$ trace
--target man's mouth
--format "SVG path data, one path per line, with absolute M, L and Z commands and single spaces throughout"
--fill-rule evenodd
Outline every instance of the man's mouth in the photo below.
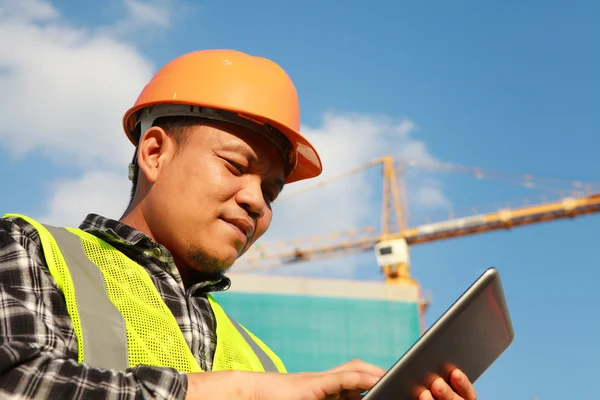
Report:
M 252 221 L 248 219 L 244 218 L 220 218 L 225 222 L 231 225 L 240 232 L 242 236 L 244 236 L 246 241 L 250 239 L 254 232 L 254 225 Z

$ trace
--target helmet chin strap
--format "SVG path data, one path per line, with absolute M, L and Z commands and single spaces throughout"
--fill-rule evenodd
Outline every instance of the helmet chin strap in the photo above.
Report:
M 137 146 L 136 149 L 132 162 L 128 165 L 128 179 L 133 182 L 134 178 L 135 168 L 135 164 L 137 157 Z
M 286 176 L 295 168 L 297 161 L 293 147 L 287 138 L 279 131 L 267 124 L 261 125 L 260 122 L 236 114 L 203 107 L 175 104 L 173 105 L 159 105 L 146 108 L 140 111 L 136 129 L 139 125 L 140 133 L 138 143 L 140 142 L 145 132 L 152 127 L 155 120 L 160 117 L 179 116 L 183 117 L 188 116 L 229 123 L 244 127 L 259 134 L 268 140 L 275 146 L 282 156 Z M 134 178 L 135 164 L 137 161 L 137 146 L 132 161 L 129 165 L 128 177 L 131 182 Z

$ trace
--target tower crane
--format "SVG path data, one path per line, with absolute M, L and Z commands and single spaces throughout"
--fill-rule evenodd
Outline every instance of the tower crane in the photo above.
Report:
M 369 226 L 303 238 L 255 245 L 235 264 L 235 271 L 241 272 L 279 268 L 292 263 L 305 262 L 348 254 L 374 251 L 376 260 L 384 275 L 386 284 L 405 283 L 415 283 L 410 274 L 409 246 L 498 230 L 524 226 L 549 221 L 576 217 L 600 212 L 600 184 L 537 178 L 531 175 L 519 175 L 435 162 L 399 159 L 387 155 L 296 192 L 292 196 L 320 187 L 363 170 L 381 165 L 383 177 L 383 189 L 381 217 L 381 231 Z M 514 208 L 503 208 L 487 213 L 474 213 L 466 217 L 456 218 L 451 214 L 448 220 L 408 227 L 405 220 L 407 215 L 404 186 L 401 182 L 406 167 L 413 167 L 471 175 L 475 177 L 495 180 L 530 188 L 538 188 L 561 193 L 559 200 L 540 202 Z

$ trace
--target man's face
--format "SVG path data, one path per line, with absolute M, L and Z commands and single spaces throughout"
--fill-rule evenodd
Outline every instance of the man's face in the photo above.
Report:
M 282 161 L 279 153 L 273 145 L 258 134 L 228 125 L 218 124 L 208 126 L 198 126 L 190 128 L 187 141 L 175 151 L 174 140 L 165 136 L 162 159 L 158 147 L 153 157 L 148 158 L 151 162 L 150 187 L 142 206 L 145 218 L 155 240 L 170 250 L 175 258 L 193 269 L 205 272 L 223 272 L 259 238 L 266 232 L 272 219 L 271 203 L 281 191 L 284 178 Z

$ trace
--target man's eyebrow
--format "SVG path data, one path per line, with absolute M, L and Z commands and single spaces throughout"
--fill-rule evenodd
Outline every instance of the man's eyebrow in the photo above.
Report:
M 258 158 L 248 145 L 244 143 L 237 142 L 235 143 L 224 143 L 220 145 L 221 150 L 225 151 L 229 151 L 238 152 L 244 155 L 252 163 L 258 163 L 260 162 Z M 272 180 L 272 184 L 275 190 L 276 189 L 278 194 L 282 192 L 285 184 L 284 179 L 276 178 Z
M 238 152 L 248 158 L 252 162 L 258 162 L 258 159 L 254 153 L 250 149 L 248 145 L 242 142 L 237 142 L 233 143 L 229 142 L 230 143 L 224 143 L 220 144 L 220 149 L 226 151 Z

